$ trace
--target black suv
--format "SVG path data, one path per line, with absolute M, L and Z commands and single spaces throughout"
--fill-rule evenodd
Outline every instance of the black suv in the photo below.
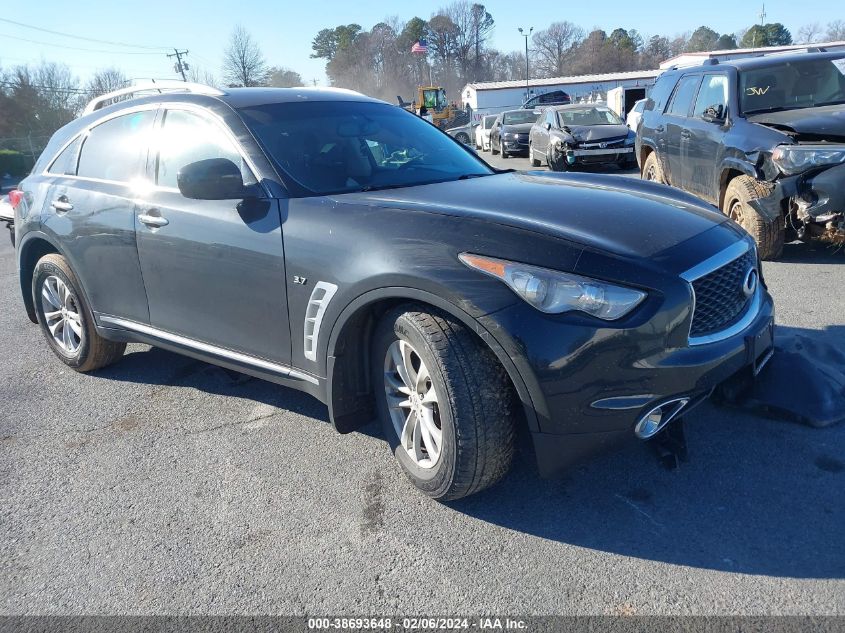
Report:
M 813 237 L 840 244 L 845 240 L 845 53 L 805 52 L 740 59 L 727 62 L 712 60 L 701 66 L 667 71 L 659 77 L 645 105 L 636 142 L 638 160 L 643 178 L 666 183 L 697 195 L 719 207 L 727 215 L 741 224 L 754 238 L 764 260 L 779 257 L 787 234 L 792 238 Z
M 626 439 L 649 438 L 707 396 L 718 382 L 761 365 L 771 354 L 773 306 L 761 278 L 755 245 L 739 227 L 691 196 L 651 183 L 600 176 L 495 171 L 453 138 L 402 109 L 346 91 L 310 89 L 208 90 L 137 97 L 87 114 L 58 131 L 21 187 L 15 211 L 18 269 L 24 306 L 59 359 L 78 371 L 92 371 L 120 359 L 127 342 L 149 343 L 305 391 L 328 405 L 331 422 L 343 434 L 379 417 L 397 460 L 416 486 L 434 498 L 459 498 L 492 484 L 508 470 L 518 425 L 530 430 L 542 474 L 552 474 L 588 453 Z

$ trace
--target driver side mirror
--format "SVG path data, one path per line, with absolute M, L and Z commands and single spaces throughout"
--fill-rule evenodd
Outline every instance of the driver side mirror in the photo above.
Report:
M 702 120 L 712 123 L 723 123 L 725 120 L 725 108 L 722 104 L 707 106 L 702 115 Z
M 215 158 L 197 161 L 184 166 L 177 174 L 177 184 L 182 195 L 189 199 L 210 200 L 244 199 L 252 195 L 251 189 L 245 186 L 240 168 L 231 160 L 223 158 Z
M 551 129 L 551 123 L 547 122 L 545 122 L 543 127 L 548 131 Z

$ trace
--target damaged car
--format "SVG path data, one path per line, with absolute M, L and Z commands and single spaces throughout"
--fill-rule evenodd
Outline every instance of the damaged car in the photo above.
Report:
M 658 79 L 646 103 L 636 143 L 636 154 L 643 179 L 665 183 L 692 193 L 719 207 L 723 213 L 738 222 L 755 238 L 762 259 L 777 259 L 786 240 L 814 238 L 837 244 L 845 244 L 845 52 L 831 53 L 819 50 L 731 60 L 726 63 L 711 59 L 701 66 L 669 70 Z
M 612 110 L 605 106 L 588 104 L 579 104 L 546 108 L 531 129 L 529 141 L 529 157 L 533 166 L 540 166 L 544 160 L 553 171 L 567 171 L 580 166 L 617 165 L 624 169 L 630 169 L 637 166 L 634 154 L 635 134 Z

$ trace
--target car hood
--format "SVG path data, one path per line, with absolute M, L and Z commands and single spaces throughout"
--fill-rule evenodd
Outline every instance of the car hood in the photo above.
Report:
M 810 135 L 814 137 L 845 140 L 845 104 L 827 106 L 754 114 L 748 116 L 746 120 L 791 133 L 801 135 Z
M 507 124 L 501 126 L 501 133 L 529 133 L 534 123 L 525 123 L 523 124 Z
M 621 138 L 627 136 L 629 129 L 626 125 L 607 125 L 581 126 L 574 125 L 565 127 L 577 142 L 594 142 Z
M 432 212 L 483 220 L 556 236 L 581 245 L 624 256 L 648 257 L 681 243 L 727 221 L 718 211 L 694 197 L 654 183 L 602 174 L 554 174 L 536 171 L 504 173 L 466 180 L 363 193 L 346 194 L 334 197 L 339 202 Z

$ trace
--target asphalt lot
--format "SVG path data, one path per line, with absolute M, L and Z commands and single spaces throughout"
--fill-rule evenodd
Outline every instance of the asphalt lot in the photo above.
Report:
M 743 614 L 845 614 L 845 425 L 819 430 L 704 404 L 687 418 L 691 460 L 676 471 L 665 471 L 641 443 L 574 469 L 564 481 L 539 481 L 526 454 L 519 454 L 509 479 L 497 487 L 464 501 L 440 505 L 416 493 L 394 463 L 376 425 L 347 436 L 337 435 L 328 424 L 326 408 L 308 396 L 261 381 L 240 379 L 212 366 L 143 345 L 131 345 L 121 363 L 91 375 L 76 374 L 57 361 L 23 311 L 11 248 L 5 232 L 0 238 L 0 310 L 7 327 L 0 345 L 0 608 L 1 614 L 241 614 Z M 845 351 L 845 253 L 788 244 L 783 262 L 765 264 L 765 275 L 777 304 L 779 326 L 821 337 Z M 525 169 L 527 159 L 497 160 L 496 165 Z

